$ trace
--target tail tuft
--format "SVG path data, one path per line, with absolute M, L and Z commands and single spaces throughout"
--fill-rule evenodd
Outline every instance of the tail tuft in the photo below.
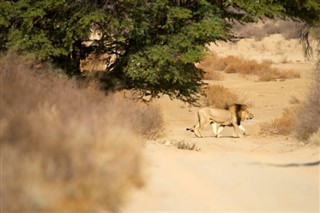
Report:
M 189 131 L 194 132 L 194 129 L 192 128 L 186 128 L 186 131 Z

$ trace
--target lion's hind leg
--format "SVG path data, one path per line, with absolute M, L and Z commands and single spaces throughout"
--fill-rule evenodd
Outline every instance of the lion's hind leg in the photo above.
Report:
M 218 131 L 218 127 L 217 123 L 213 122 L 210 123 L 210 124 L 212 128 L 214 137 L 217 137 Z
M 199 138 L 203 138 L 203 136 L 201 132 L 201 130 L 198 124 L 197 123 L 194 127 L 194 132 L 195 136 Z
M 217 137 L 218 139 L 221 135 L 219 134 L 223 131 L 224 127 L 225 126 L 220 125 L 217 132 Z
M 201 127 L 199 121 L 194 127 L 194 133 L 196 137 L 203 137 L 201 130 Z
M 207 126 L 208 123 L 209 125 L 209 120 L 205 118 L 205 112 L 204 112 L 200 110 L 196 113 L 197 124 L 196 122 L 196 125 L 194 127 L 194 132 L 196 137 L 205 137 L 202 134 L 201 130 L 206 126 Z
M 224 128 L 225 127 L 220 125 L 220 124 L 213 122 L 210 123 L 210 124 L 212 128 L 214 136 L 215 137 L 219 138 L 220 136 L 220 134 Z

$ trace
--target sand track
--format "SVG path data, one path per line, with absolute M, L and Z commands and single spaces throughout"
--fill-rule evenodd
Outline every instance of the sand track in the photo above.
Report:
M 192 133 L 185 131 L 186 127 L 191 127 L 194 123 L 194 113 L 196 108 L 187 106 L 179 101 L 172 101 L 167 98 L 163 98 L 158 101 L 163 110 L 167 131 L 167 137 L 158 141 L 149 141 L 144 149 L 146 164 L 146 186 L 140 190 L 133 192 L 128 204 L 122 211 L 127 212 L 319 212 L 320 189 L 319 164 L 319 147 L 306 145 L 291 137 L 277 136 L 264 136 L 259 134 L 259 123 L 269 121 L 280 116 L 284 108 L 291 107 L 290 98 L 295 97 L 303 101 L 310 82 L 310 73 L 313 64 L 304 64 L 300 62 L 304 60 L 295 45 L 291 45 L 296 49 L 290 52 L 290 58 L 295 59 L 291 63 L 281 64 L 275 66 L 293 68 L 301 73 L 302 78 L 277 82 L 255 82 L 249 79 L 242 78 L 236 74 L 226 75 L 223 81 L 208 83 L 220 84 L 240 94 L 245 95 L 255 116 L 253 120 L 243 122 L 249 136 L 242 139 L 232 138 L 232 128 L 226 128 L 222 133 L 224 137 L 218 139 L 213 137 L 210 128 L 206 128 L 204 132 L 205 138 L 195 138 Z M 180 150 L 170 144 L 180 141 L 197 145 L 200 151 Z M 223 53 L 227 55 L 225 46 L 221 46 Z M 234 53 L 234 49 L 229 48 L 230 52 Z M 252 50 L 251 56 L 257 54 Z M 272 43 L 269 39 L 268 46 Z M 292 55 L 295 50 L 297 55 Z M 254 46 L 250 40 L 250 46 Z M 247 44 L 241 42 L 242 46 Z M 262 54 L 266 56 L 273 54 Z

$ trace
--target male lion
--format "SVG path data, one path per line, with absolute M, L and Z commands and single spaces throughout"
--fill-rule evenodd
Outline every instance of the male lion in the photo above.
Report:
M 194 130 L 189 128 L 186 130 L 191 130 L 198 137 L 203 137 L 201 130 L 202 129 L 209 124 L 211 124 L 213 131 L 215 137 L 220 137 L 221 132 L 225 126 L 233 126 L 236 134 L 239 138 L 244 136 L 239 132 L 239 129 L 242 130 L 245 136 L 245 130 L 241 124 L 241 122 L 247 119 L 251 119 L 255 116 L 249 112 L 247 105 L 241 104 L 233 104 L 226 109 L 222 109 L 206 107 L 200 109 L 196 112 L 196 116 L 197 122 L 194 126 Z

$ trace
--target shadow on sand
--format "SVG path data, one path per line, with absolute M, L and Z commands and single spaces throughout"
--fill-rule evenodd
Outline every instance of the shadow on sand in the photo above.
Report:
M 312 166 L 316 166 L 320 164 L 320 161 L 315 161 L 315 162 L 299 163 L 294 163 L 284 164 L 280 164 L 264 163 L 252 163 L 255 165 L 263 165 L 277 167 L 299 167 Z

